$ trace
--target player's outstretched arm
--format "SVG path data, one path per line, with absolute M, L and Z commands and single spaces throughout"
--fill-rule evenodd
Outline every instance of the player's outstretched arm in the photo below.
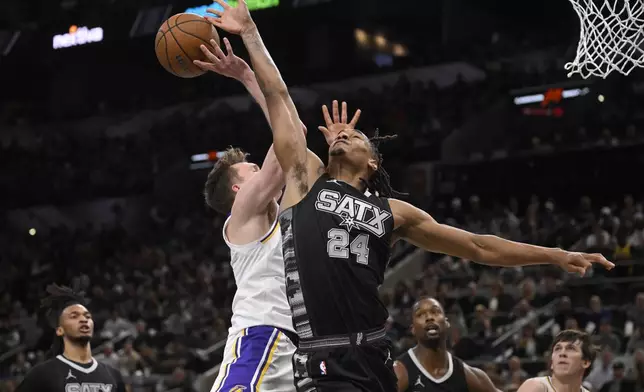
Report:
M 549 248 L 514 242 L 490 235 L 478 235 L 449 226 L 437 223 L 429 214 L 405 202 L 394 199 L 389 199 L 390 205 L 394 216 L 395 234 L 395 239 L 405 239 L 412 244 L 429 251 L 446 254 L 471 260 L 482 264 L 505 267 L 544 264 L 557 265 L 568 272 L 584 274 L 592 264 L 599 264 L 608 269 L 612 269 L 615 265 L 608 261 L 600 254 L 589 254 L 574 252 L 568 252 L 561 249 Z
M 474 368 L 464 364 L 464 368 L 468 390 L 472 392 L 502 392 L 496 388 L 487 374 L 478 368 Z
M 547 392 L 547 389 L 544 384 L 537 379 L 533 378 L 531 378 L 527 380 L 518 388 L 517 392 Z
M 248 51 L 261 90 L 266 99 L 273 133 L 274 148 L 279 162 L 287 176 L 287 182 L 293 179 L 301 198 L 308 190 L 308 174 L 306 140 L 300 131 L 300 121 L 297 111 L 279 71 L 267 50 L 262 40 L 257 27 L 251 17 L 246 4 L 243 0 L 239 2 L 237 7 L 233 8 L 222 0 L 214 0 L 223 7 L 223 12 L 212 9 L 207 10 L 219 17 L 207 17 L 214 25 L 227 31 L 241 36 Z M 289 190 L 287 185 L 287 199 Z
M 406 392 L 409 386 L 408 373 L 406 368 L 404 364 L 399 361 L 395 361 L 393 367 L 395 373 L 397 377 L 397 392 Z
M 266 100 L 260 88 L 254 72 L 246 62 L 241 58 L 236 56 L 228 39 L 224 38 L 223 40 L 227 53 L 224 53 L 214 40 L 211 40 L 211 44 L 214 49 L 214 53 L 209 50 L 205 45 L 201 45 L 201 50 L 209 61 L 208 62 L 196 60 L 192 62 L 202 70 L 213 72 L 236 80 L 242 83 L 252 97 L 261 108 L 268 122 L 270 122 Z

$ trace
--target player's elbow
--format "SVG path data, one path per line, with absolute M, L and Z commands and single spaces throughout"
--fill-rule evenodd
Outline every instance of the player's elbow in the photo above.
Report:
M 261 90 L 264 96 L 267 100 L 272 99 L 278 99 L 282 101 L 289 97 L 289 93 L 288 88 L 284 82 L 280 80 L 280 81 L 275 83 L 271 83 L 261 86 Z
M 503 265 L 503 258 L 501 254 L 493 244 L 491 240 L 494 236 L 486 235 L 472 234 L 471 239 L 471 257 L 470 259 L 479 263 L 492 266 L 499 266 Z

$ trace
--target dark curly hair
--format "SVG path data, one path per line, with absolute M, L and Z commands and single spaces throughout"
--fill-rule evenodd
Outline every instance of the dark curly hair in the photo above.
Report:
M 384 160 L 383 155 L 379 152 L 379 147 L 381 143 L 396 139 L 399 135 L 388 135 L 380 136 L 379 128 L 375 130 L 374 136 L 369 139 L 373 155 L 377 163 L 377 169 L 367 180 L 361 179 L 366 188 L 375 193 L 379 197 L 387 197 L 385 198 L 407 196 L 406 194 L 395 191 L 391 186 L 389 175 L 382 165 Z
M 70 306 L 78 304 L 85 306 L 89 305 L 89 300 L 84 297 L 84 293 L 81 289 L 81 283 L 78 282 L 71 288 L 54 284 L 48 285 L 46 291 L 50 295 L 41 300 L 41 310 L 46 321 L 49 326 L 55 329 L 59 326 L 59 322 L 60 316 L 64 309 Z M 50 351 L 51 355 L 54 356 L 61 354 L 64 350 L 64 345 L 62 337 L 55 336 Z

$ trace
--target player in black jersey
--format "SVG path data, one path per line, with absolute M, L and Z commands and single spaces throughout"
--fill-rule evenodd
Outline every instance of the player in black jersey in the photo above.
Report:
M 436 299 L 427 297 L 419 300 L 412 306 L 412 321 L 411 330 L 417 341 L 417 346 L 413 348 L 398 358 L 394 364 L 394 369 L 398 379 L 398 392 L 494 392 L 498 391 L 486 374 L 479 369 L 470 367 L 447 351 L 447 336 L 450 326 L 442 306 Z
M 275 152 L 286 178 L 286 186 L 281 205 L 280 224 L 282 230 L 287 292 L 295 329 L 300 339 L 293 361 L 297 391 L 396 391 L 397 387 L 390 352 L 390 344 L 385 338 L 384 324 L 388 316 L 386 308 L 379 299 L 378 288 L 383 281 L 392 245 L 401 238 L 428 251 L 444 253 L 494 266 L 513 266 L 543 264 L 555 264 L 571 272 L 583 273 L 595 262 L 610 268 L 614 266 L 600 255 L 589 255 L 516 243 L 493 236 L 477 235 L 438 223 L 427 213 L 407 203 L 394 199 L 388 176 L 382 167 L 382 156 L 378 150 L 378 143 L 387 138 L 378 137 L 370 139 L 362 132 L 345 127 L 326 128 L 325 136 L 330 147 L 328 166 L 307 149 L 306 140 L 301 131 L 300 120 L 285 83 L 270 56 L 243 0 L 234 8 L 221 0 L 215 0 L 224 10 L 208 9 L 217 16 L 208 18 L 215 26 L 241 36 L 250 55 L 254 70 L 268 106 Z M 333 111 L 336 122 L 347 123 L 339 118 L 336 104 Z
M 36 366 L 28 372 L 24 379 L 15 392 L 125 392 L 126 388 L 119 372 L 113 368 L 98 362 L 91 355 L 90 341 L 93 335 L 94 325 L 91 315 L 85 306 L 87 301 L 81 295 L 68 288 L 51 285 L 46 289 L 51 295 L 43 300 L 43 307 L 46 312 L 47 321 L 54 328 L 56 334 L 51 352 L 55 357 Z

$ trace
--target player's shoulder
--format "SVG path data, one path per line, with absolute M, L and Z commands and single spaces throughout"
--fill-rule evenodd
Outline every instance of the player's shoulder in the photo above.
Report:
M 410 353 L 411 349 L 408 349 L 401 354 L 397 356 L 396 361 L 401 362 L 407 362 L 409 359 L 410 361 Z
M 530 378 L 523 382 L 519 389 L 524 391 L 529 390 L 538 390 L 536 389 L 548 390 L 548 381 L 547 377 L 541 376 L 543 377 L 536 377 Z
M 38 364 L 31 368 L 28 374 L 39 375 L 51 374 L 51 373 L 56 371 L 62 368 L 61 363 L 55 357 L 46 360 Z
M 98 365 L 97 364 L 97 368 L 111 375 L 118 380 L 122 380 L 122 377 L 120 371 L 114 367 L 110 365 L 97 361 Z

